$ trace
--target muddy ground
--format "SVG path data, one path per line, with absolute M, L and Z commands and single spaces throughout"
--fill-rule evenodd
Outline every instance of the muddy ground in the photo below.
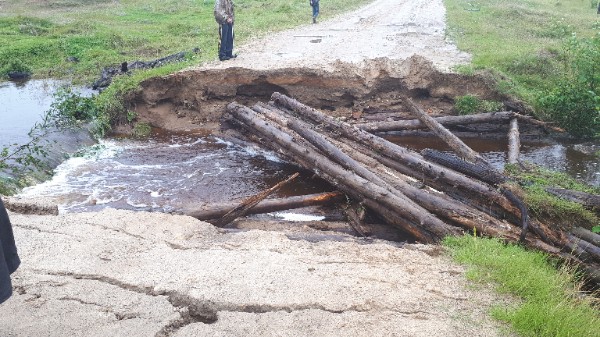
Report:
M 464 276 L 465 269 L 456 265 L 436 246 L 409 245 L 357 238 L 308 229 L 303 232 L 288 232 L 223 230 L 189 217 L 154 213 L 108 210 L 97 213 L 47 215 L 10 214 L 23 263 L 13 276 L 15 295 L 0 307 L 0 336 L 428 336 L 503 336 L 510 335 L 487 314 L 492 305 L 506 302 L 486 288 L 469 286 Z M 445 39 L 445 12 L 442 0 L 377 0 L 366 7 L 334 19 L 276 34 L 239 48 L 239 58 L 224 63 L 216 62 L 143 83 L 143 90 L 129 101 L 141 120 L 169 130 L 217 129 L 225 104 L 235 99 L 245 104 L 266 100 L 275 89 L 340 117 L 382 109 L 403 111 L 396 94 L 401 90 L 417 98 L 432 113 L 448 113 L 454 96 L 473 92 L 485 98 L 496 97 L 484 79 L 469 79 L 447 72 L 454 65 L 468 62 L 469 57 Z

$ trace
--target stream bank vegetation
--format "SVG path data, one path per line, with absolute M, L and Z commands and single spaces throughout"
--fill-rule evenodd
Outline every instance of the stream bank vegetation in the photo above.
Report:
M 600 18 L 597 12 L 598 1 L 570 0 L 547 1 L 541 0 L 521 1 L 517 0 L 497 1 L 486 0 L 478 1 L 456 0 L 444 0 L 447 8 L 448 34 L 460 49 L 473 54 L 472 64 L 458 70 L 470 73 L 484 71 L 491 74 L 500 89 L 506 93 L 520 98 L 528 104 L 530 112 L 540 119 L 554 122 L 575 136 L 591 138 L 600 136 L 600 29 Z

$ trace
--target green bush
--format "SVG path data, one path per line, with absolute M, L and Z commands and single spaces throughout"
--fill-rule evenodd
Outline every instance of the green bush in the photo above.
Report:
M 144 122 L 140 122 L 135 125 L 133 131 L 133 136 L 136 138 L 144 138 L 148 137 L 151 133 L 152 129 L 150 125 L 149 124 Z
M 459 115 L 467 115 L 476 113 L 489 112 L 499 111 L 503 109 L 503 104 L 499 102 L 494 101 L 482 100 L 478 96 L 474 95 L 464 95 L 456 98 L 454 108 Z
M 32 72 L 31 68 L 19 59 L 10 59 L 4 66 L 0 68 L 0 73 L 1 77 L 8 77 L 8 74 L 13 72 L 22 73 L 26 73 L 30 74 Z
M 56 124 L 63 126 L 72 125 L 79 122 L 91 122 L 94 118 L 100 114 L 95 102 L 95 96 L 88 97 L 84 97 L 72 91 L 71 88 L 66 87 L 58 90 L 54 95 L 54 101 L 51 105 L 49 112 L 50 115 Z
M 564 48 L 563 67 L 559 78 L 550 89 L 540 94 L 537 100 L 537 105 L 546 118 L 556 122 L 571 134 L 580 137 L 592 137 L 600 135 L 600 36 L 597 35 L 591 38 L 579 38 L 575 36 L 569 39 Z

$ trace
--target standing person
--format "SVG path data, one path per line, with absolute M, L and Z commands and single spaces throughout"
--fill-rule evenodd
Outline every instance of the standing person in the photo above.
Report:
M 238 56 L 233 54 L 233 47 L 234 33 L 233 29 L 234 23 L 234 5 L 233 0 L 215 0 L 214 13 L 215 18 L 219 26 L 219 35 L 220 39 L 219 48 L 219 58 L 222 62 Z
M 20 260 L 18 256 L 13 235 L 11 224 L 3 203 L 0 198 L 0 303 L 6 301 L 12 294 L 12 285 L 10 275 L 17 269 L 20 264 Z
M 310 0 L 310 5 L 312 6 L 313 14 L 312 18 L 313 22 L 313 24 L 316 24 L 317 22 L 317 17 L 319 14 L 319 0 Z

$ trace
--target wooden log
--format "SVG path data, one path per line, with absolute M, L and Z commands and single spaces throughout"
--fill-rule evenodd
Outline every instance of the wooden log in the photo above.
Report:
M 600 235 L 592 232 L 588 230 L 581 227 L 576 227 L 571 230 L 571 234 L 588 242 L 596 246 L 600 247 Z
M 569 241 L 577 244 L 579 248 L 586 252 L 592 258 L 600 262 L 600 248 L 587 241 L 577 237 L 571 234 L 567 234 Z
M 481 124 L 495 122 L 500 122 L 515 118 L 521 121 L 540 127 L 544 129 L 563 133 L 565 130 L 548 124 L 548 123 L 538 120 L 530 116 L 523 115 L 512 111 L 501 111 L 499 112 L 494 112 L 463 116 L 440 116 L 434 117 L 440 124 L 448 126 L 458 125 Z M 404 131 L 425 129 L 429 128 L 417 118 L 405 120 L 362 123 L 354 124 L 359 128 L 369 132 L 383 132 Z M 364 119 L 376 119 L 376 117 L 371 117 L 367 118 L 363 116 Z M 386 114 L 384 118 L 389 118 Z
M 327 192 L 323 193 L 306 195 L 274 199 L 266 199 L 261 201 L 255 206 L 248 210 L 246 214 L 261 214 L 304 207 L 328 205 L 345 200 L 342 192 Z M 231 203 L 224 205 L 211 206 L 209 209 L 202 209 L 190 210 L 183 212 L 187 215 L 197 219 L 207 221 L 205 220 L 217 219 L 222 217 L 232 209 L 236 207 L 239 203 Z
M 406 105 L 413 114 L 424 124 L 428 126 L 428 128 L 434 132 L 448 145 L 458 154 L 465 159 L 473 163 L 484 163 L 491 167 L 478 153 L 474 151 L 463 142 L 458 137 L 454 136 L 451 132 L 430 116 L 419 107 L 410 98 L 406 97 L 404 99 Z
M 279 108 L 290 109 L 302 115 L 323 126 L 323 130 L 328 129 L 334 130 L 337 135 L 341 135 L 369 147 L 372 154 L 387 165 L 406 175 L 411 176 L 426 184 L 440 189 L 449 188 L 456 190 L 461 190 L 481 200 L 497 204 L 503 209 L 520 217 L 520 211 L 505 197 L 497 192 L 495 188 L 485 183 L 471 179 L 457 172 L 426 160 L 419 154 L 360 129 L 354 127 L 349 124 L 337 120 L 282 94 L 276 92 L 272 96 L 273 103 Z
M 559 188 L 546 188 L 547 192 L 564 199 L 581 204 L 589 208 L 596 208 L 600 209 L 600 195 L 565 189 Z
M 518 125 L 518 120 L 514 117 L 510 122 L 510 129 L 508 135 L 509 142 L 508 149 L 508 160 L 507 160 L 509 164 L 517 164 L 519 160 L 520 152 L 520 137 Z
M 421 153 L 425 159 L 439 164 L 456 171 L 485 182 L 494 186 L 504 183 L 508 180 L 506 176 L 495 170 L 490 170 L 488 164 L 473 163 L 465 161 L 453 155 L 432 149 L 425 149 L 421 151 Z
M 299 145 L 298 139 L 274 127 L 272 122 L 268 122 L 257 117 L 257 113 L 247 107 L 231 102 L 226 109 L 232 116 L 255 132 L 259 132 L 261 136 L 269 140 L 269 146 L 273 146 L 273 143 L 277 144 L 297 162 L 306 168 L 314 170 L 318 175 L 332 183 L 342 191 L 358 200 L 363 200 L 368 207 L 375 207 L 381 211 L 382 217 L 392 225 L 397 226 L 408 232 L 422 242 L 435 242 L 443 238 L 426 230 L 425 227 L 430 227 L 438 226 L 441 221 L 430 214 L 424 214 L 413 209 L 399 198 L 383 188 L 372 184 L 367 180 L 330 161 L 327 157 L 320 154 L 310 147 Z M 404 215 L 410 222 L 405 222 Z M 370 202 L 370 200 L 377 200 L 377 202 Z
M 238 206 L 234 208 L 228 212 L 219 219 L 211 223 L 217 227 L 221 227 L 246 214 L 248 210 L 254 207 L 261 201 L 287 184 L 299 176 L 299 173 L 295 173 L 289 177 L 285 180 L 280 182 L 273 186 L 255 195 L 250 197 L 245 200 Z
M 462 116 L 452 116 L 432 117 L 439 123 L 445 126 L 470 124 L 495 123 L 503 121 L 507 121 L 514 117 L 515 113 L 508 111 L 504 111 L 500 112 L 493 112 Z M 410 120 L 404 120 L 385 122 L 360 123 L 354 124 L 357 127 L 368 132 L 383 132 L 407 130 L 427 129 L 429 127 L 418 119 L 414 119 Z

